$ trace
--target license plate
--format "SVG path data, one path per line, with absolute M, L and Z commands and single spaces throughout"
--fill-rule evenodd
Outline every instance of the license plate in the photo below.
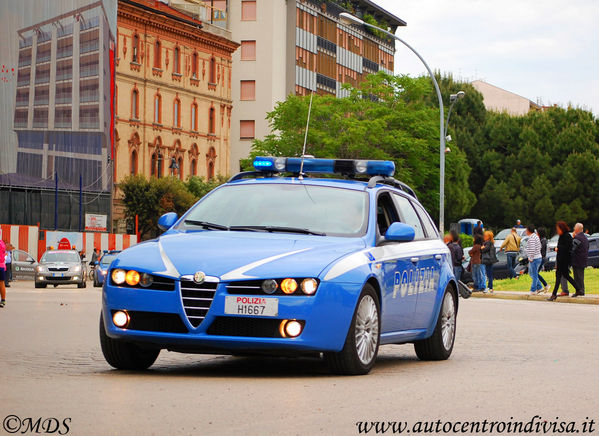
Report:
M 253 297 L 251 296 L 227 296 L 225 302 L 225 314 L 235 315 L 258 316 L 271 317 L 278 316 L 278 298 Z
M 65 275 L 62 273 L 54 273 L 53 272 L 52 277 L 62 277 Z

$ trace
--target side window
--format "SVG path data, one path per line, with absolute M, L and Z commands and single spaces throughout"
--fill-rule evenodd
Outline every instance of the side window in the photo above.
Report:
M 377 203 L 377 225 L 379 232 L 381 236 L 385 234 L 389 226 L 394 222 L 399 221 L 399 217 L 397 216 L 397 212 L 393 203 L 391 196 L 388 192 L 383 192 L 378 196 Z
M 398 209 L 401 216 L 401 221 L 413 227 L 415 231 L 415 240 L 424 239 L 425 237 L 424 231 L 419 217 L 411 203 L 407 198 L 397 194 L 394 194 L 393 197 Z
M 413 204 L 417 211 L 419 215 L 424 226 L 424 228 L 428 238 L 431 239 L 438 238 L 439 234 L 435 226 L 430 217 L 423 207 L 420 204 L 414 203 Z

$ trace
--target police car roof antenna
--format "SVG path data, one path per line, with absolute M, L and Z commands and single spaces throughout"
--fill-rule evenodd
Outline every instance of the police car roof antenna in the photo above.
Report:
M 306 149 L 307 143 L 307 139 L 309 127 L 311 112 L 312 104 L 314 93 L 313 89 L 312 91 L 310 99 L 310 100 L 307 120 L 304 140 L 302 153 L 301 158 L 299 175 L 298 179 L 303 181 L 304 172 L 303 174 L 303 169 Z

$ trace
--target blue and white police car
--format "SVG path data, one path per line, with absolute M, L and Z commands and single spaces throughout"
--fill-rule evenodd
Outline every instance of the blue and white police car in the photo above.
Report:
M 444 360 L 451 355 L 455 339 L 458 296 L 449 253 L 434 224 L 409 187 L 393 178 L 394 162 L 383 161 L 314 159 L 259 157 L 254 160 L 255 172 L 241 173 L 203 198 L 180 218 L 173 213 L 163 214 L 158 223 L 165 232 L 158 238 L 126 249 L 112 263 L 104 286 L 100 334 L 102 350 L 107 362 L 117 369 L 144 369 L 152 366 L 162 349 L 179 352 L 220 354 L 323 355 L 333 372 L 343 374 L 366 374 L 374 365 L 380 345 L 413 343 L 418 357 L 424 360 Z M 336 173 L 346 177 L 326 178 Z M 307 177 L 320 173 L 322 178 Z

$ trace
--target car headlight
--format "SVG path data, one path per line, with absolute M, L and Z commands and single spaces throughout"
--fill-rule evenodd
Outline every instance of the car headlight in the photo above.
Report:
M 318 282 L 313 278 L 305 278 L 301 283 L 301 288 L 304 293 L 308 295 L 313 295 L 316 291 L 318 286 Z
M 75 265 L 77 266 L 74 266 L 70 269 L 74 272 L 80 272 L 81 270 L 81 266 L 79 265 Z
M 107 270 L 101 270 L 101 274 L 104 275 L 108 274 L 107 273 Z
M 152 275 L 147 273 L 143 273 L 142 275 L 141 273 L 140 281 L 139 281 L 142 287 L 148 287 L 152 285 L 153 283 L 153 279 Z
M 39 265 L 36 267 L 36 271 L 39 273 L 45 272 L 47 270 L 45 266 L 41 265 Z
M 118 285 L 122 285 L 125 281 L 126 277 L 126 271 L 122 269 L 116 269 L 112 271 L 111 277 L 113 282 Z
M 139 284 L 140 282 L 140 275 L 137 271 L 133 270 L 129 270 L 126 274 L 125 278 L 125 282 L 130 286 L 135 286 Z
M 293 294 L 297 289 L 298 285 L 296 280 L 292 278 L 285 278 L 281 283 L 281 290 L 286 294 Z

